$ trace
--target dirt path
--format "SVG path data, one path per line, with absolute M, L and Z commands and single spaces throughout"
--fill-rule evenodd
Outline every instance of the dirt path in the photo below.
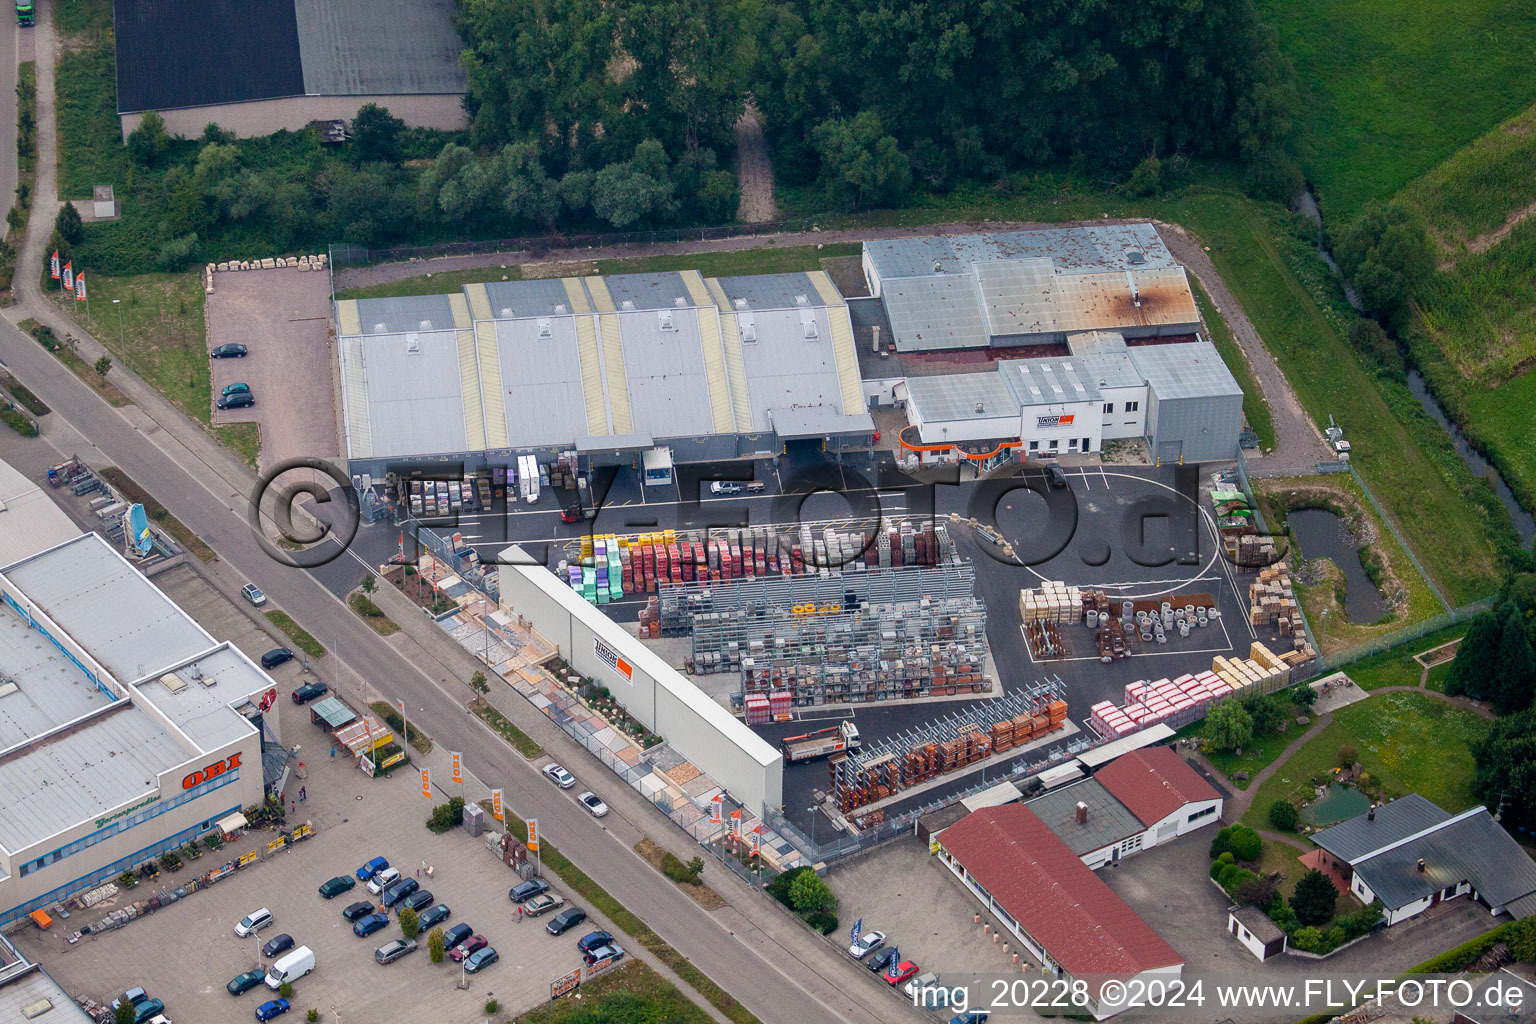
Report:
M 1486 251 L 1506 238 L 1516 226 L 1536 213 L 1536 203 L 1532 203 L 1512 213 L 1501 226 L 1476 237 L 1466 244 L 1466 248 L 1469 253 L 1478 254 Z
M 753 100 L 748 98 L 745 110 L 735 126 L 737 149 L 737 173 L 740 196 L 737 218 L 745 223 L 765 223 L 776 219 L 773 171 L 767 145 L 761 127 L 761 116 Z

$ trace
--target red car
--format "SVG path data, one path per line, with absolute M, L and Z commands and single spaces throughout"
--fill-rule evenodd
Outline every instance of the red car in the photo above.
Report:
M 905 981 L 915 975 L 919 969 L 918 965 L 910 960 L 903 960 L 886 970 L 882 976 L 885 981 L 893 987 Z
M 449 954 L 450 958 L 456 962 L 462 962 L 471 954 L 488 945 L 488 940 L 484 935 L 476 934 L 452 949 Z

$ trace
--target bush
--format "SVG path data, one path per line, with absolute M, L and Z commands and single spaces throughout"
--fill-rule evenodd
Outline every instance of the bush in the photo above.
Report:
M 71 202 L 65 202 L 60 208 L 56 220 L 54 229 L 65 243 L 70 246 L 79 245 L 84 233 L 83 223 L 77 208 Z
M 439 927 L 434 929 L 429 933 L 427 942 L 429 957 L 432 963 L 439 964 L 444 961 L 446 940 L 443 930 Z
M 766 887 L 766 891 L 786 907 L 794 909 L 790 896 L 790 890 L 795 881 L 803 874 L 810 873 L 814 874 L 814 870 L 806 865 L 781 873 L 768 883 Z
M 492 998 L 487 1000 L 483 1007 L 486 1014 L 495 1014 L 499 1008 L 499 1000 Z
M 1340 747 L 1337 754 L 1337 766 L 1342 770 L 1350 770 L 1359 758 L 1356 749 L 1352 746 L 1346 744 Z
M 1299 922 L 1293 909 L 1283 897 L 1277 894 L 1274 900 L 1265 908 L 1266 916 L 1284 931 L 1289 934 L 1299 927 Z
M 817 911 L 807 916 L 806 920 L 810 927 L 824 935 L 831 934 L 838 929 L 839 921 L 837 915 L 824 911 Z
M 280 985 L 279 990 L 279 995 L 285 999 L 291 999 L 293 992 L 293 988 L 291 983 L 287 981 L 283 981 Z
M 415 939 L 419 933 L 419 919 L 417 913 L 409 907 L 405 907 L 400 910 L 398 917 L 399 924 L 404 938 Z
M 135 1006 L 124 999 L 118 1006 L 114 1012 L 113 1018 L 114 1024 L 135 1024 L 136 1018 Z
M 319 1012 L 317 1008 L 311 1008 L 307 1011 L 306 1020 L 311 1024 L 315 1024 L 319 1018 Z
M 1258 880 L 1256 875 L 1251 871 L 1245 868 L 1232 866 L 1232 870 L 1222 882 L 1223 890 L 1231 897 L 1235 897 L 1241 887 Z
M 1274 901 L 1277 895 L 1277 889 L 1275 883 L 1266 878 L 1256 877 L 1236 887 L 1234 894 L 1236 901 L 1243 905 L 1249 905 L 1266 908 Z
M 112 365 L 112 361 L 110 357 L 103 355 L 94 362 L 93 367 L 99 376 L 105 377 L 109 372 Z
M 447 802 L 436 806 L 426 824 L 429 829 L 435 833 L 442 834 L 462 824 L 465 803 L 462 797 L 456 796 L 450 798 Z
M 1299 820 L 1299 815 L 1296 809 L 1288 800 L 1278 799 L 1271 805 L 1268 815 L 1270 823 L 1278 830 L 1284 832 L 1291 832 L 1296 830 Z
M 1309 926 L 1298 929 L 1290 936 L 1290 945 L 1294 948 L 1307 952 L 1316 953 L 1321 953 L 1325 951 L 1325 939 L 1318 928 Z
M 0 419 L 18 434 L 24 437 L 35 437 L 40 432 L 30 419 L 14 408 L 10 407 L 0 407 Z
M 366 617 L 375 618 L 383 618 L 383 612 L 374 602 L 362 594 L 354 595 L 354 606 L 359 613 Z
M 1320 925 L 1330 920 L 1333 916 L 1338 893 L 1330 879 L 1320 871 L 1310 869 L 1298 882 L 1290 901 L 1300 922 L 1305 925 Z
M 663 854 L 662 861 L 662 871 L 669 879 L 681 884 L 697 884 L 704 866 L 702 858 L 696 856 L 686 864 L 669 852 Z
M 1224 861 L 1219 859 L 1212 862 L 1208 873 L 1213 880 L 1219 880 L 1222 870 L 1231 865 L 1231 860 Z M 1230 856 L 1228 853 L 1222 856 Z
M 1213 840 L 1210 850 L 1210 856 L 1214 858 L 1225 852 L 1231 852 L 1234 861 L 1255 862 L 1261 859 L 1263 847 L 1262 838 L 1252 829 L 1243 825 L 1232 825 L 1222 829 Z
M 790 900 L 794 909 L 803 915 L 811 915 L 819 912 L 830 913 L 836 909 L 837 900 L 829 885 L 812 870 L 799 876 L 790 887 Z

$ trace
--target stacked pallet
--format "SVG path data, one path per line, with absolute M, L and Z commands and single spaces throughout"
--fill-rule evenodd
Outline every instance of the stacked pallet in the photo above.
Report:
M 1038 588 L 1020 590 L 1020 616 L 1025 623 L 1038 620 L 1059 624 L 1066 624 L 1081 621 L 1083 613 L 1083 596 L 1080 587 L 1068 586 L 1062 581 L 1047 581 Z
M 1262 569 L 1276 564 L 1278 554 L 1273 537 L 1247 533 L 1238 535 L 1224 535 L 1223 540 L 1224 551 L 1229 563 L 1243 569 L 1249 570 Z
M 640 610 L 637 636 L 641 639 L 658 639 L 661 635 L 661 630 L 659 606 L 657 598 L 651 597 Z
M 766 725 L 771 723 L 770 699 L 767 693 L 750 693 L 745 695 L 744 704 L 744 718 L 747 725 Z
M 1245 659 L 1228 659 L 1218 655 L 1213 661 L 1213 671 L 1235 689 L 1256 688 L 1262 692 L 1268 692 L 1289 681 L 1291 666 L 1283 659 L 1275 655 L 1262 643 L 1254 642 L 1250 648 L 1250 656 Z
M 1249 586 L 1250 607 L 1249 612 L 1250 623 L 1255 626 L 1272 625 L 1283 635 L 1289 635 L 1302 630 L 1299 605 L 1295 596 L 1286 564 L 1281 561 L 1260 571 L 1258 579 Z

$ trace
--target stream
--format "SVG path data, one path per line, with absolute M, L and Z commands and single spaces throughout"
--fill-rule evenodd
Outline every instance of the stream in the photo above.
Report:
M 1340 519 L 1334 512 L 1324 509 L 1294 509 L 1287 514 L 1286 523 L 1305 559 L 1328 558 L 1337 566 L 1344 576 L 1346 587 L 1344 606 L 1345 617 L 1352 623 L 1369 624 L 1380 620 L 1389 610 L 1380 591 L 1367 575 L 1359 555 L 1357 544 L 1348 538 Z
M 1449 435 L 1456 451 L 1475 475 L 1489 482 L 1499 500 L 1510 514 L 1523 546 L 1528 549 L 1536 539 L 1536 518 L 1519 504 L 1512 490 L 1497 469 L 1473 447 L 1430 390 L 1421 374 L 1415 369 L 1409 367 L 1406 378 L 1409 389 L 1424 409 Z M 1294 202 L 1294 208 L 1317 226 L 1317 251 L 1340 282 L 1346 298 L 1355 310 L 1364 313 L 1356 292 L 1343 277 L 1330 251 L 1326 248 L 1320 210 L 1315 196 L 1309 187 L 1297 196 Z

